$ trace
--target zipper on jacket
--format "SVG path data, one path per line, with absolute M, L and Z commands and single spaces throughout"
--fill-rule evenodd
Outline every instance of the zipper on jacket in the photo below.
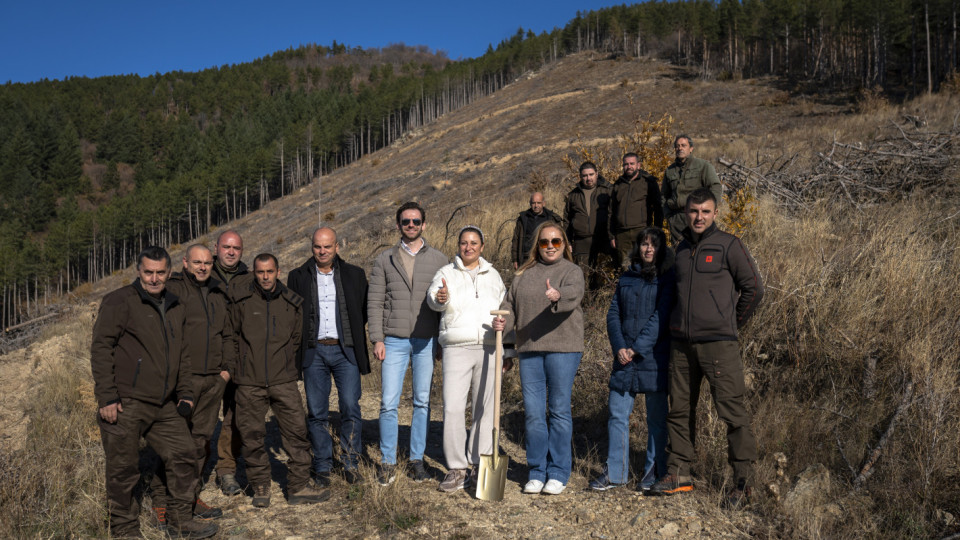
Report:
M 211 322 L 211 318 L 207 303 L 210 294 L 208 291 L 208 299 L 203 297 L 202 291 L 199 291 L 202 302 L 201 302 L 204 308 L 207 323 L 206 326 L 206 333 L 205 352 L 203 368 L 203 374 L 206 374 L 208 369 L 209 353 L 210 330 Z
M 265 386 L 269 388 L 269 369 L 268 364 L 269 360 L 268 355 L 269 342 L 271 333 L 270 328 L 270 299 L 269 296 L 266 300 L 266 324 L 265 326 L 266 334 L 264 342 L 264 368 Z
M 168 385 L 170 369 L 170 353 L 169 338 L 167 332 L 163 331 L 164 336 L 166 361 L 166 370 L 164 382 L 163 392 L 160 397 L 162 402 L 163 397 L 167 395 L 168 391 Z M 166 323 L 171 335 L 174 332 L 172 326 L 166 318 L 166 309 L 162 315 L 163 319 Z
M 687 299 L 685 308 L 686 312 L 685 331 L 687 340 L 692 340 L 691 327 L 691 305 L 692 299 L 691 299 L 693 283 L 693 276 L 696 266 L 696 259 L 697 251 L 699 248 L 699 242 L 697 246 L 691 246 L 691 259 L 692 263 L 690 275 L 688 278 L 688 288 Z

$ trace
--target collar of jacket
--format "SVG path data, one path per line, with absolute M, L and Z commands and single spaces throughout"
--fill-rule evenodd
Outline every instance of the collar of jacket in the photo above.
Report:
M 418 256 L 425 251 L 431 248 L 424 236 L 419 237 L 423 240 L 423 245 L 417 253 Z M 400 243 L 403 239 L 397 241 L 397 243 L 392 249 L 394 250 L 393 255 L 399 255 L 399 250 L 403 249 Z M 337 257 L 339 258 L 339 254 Z
M 299 267 L 308 272 L 309 275 L 314 275 L 318 270 L 317 264 L 315 259 L 311 256 Z M 336 254 L 332 266 L 335 272 L 339 272 L 342 259 L 338 254 Z
M 248 273 L 248 268 L 243 261 L 238 261 L 237 265 L 233 272 L 231 272 L 220 264 L 218 259 L 215 255 L 213 258 L 214 262 L 214 269 L 219 273 L 231 273 L 236 276 Z
M 279 298 L 285 292 L 286 288 L 278 278 L 272 291 L 267 291 L 262 288 L 256 278 L 253 282 L 254 289 L 263 299 L 272 300 Z
M 157 303 L 156 299 L 144 290 L 140 282 L 139 277 L 132 285 L 139 295 L 142 301 L 155 306 Z M 165 287 L 160 298 L 164 305 L 164 311 L 168 310 L 180 300 L 176 295 L 169 291 Z
M 683 231 L 683 235 L 685 239 L 690 245 L 694 246 L 710 236 L 717 230 L 717 226 L 715 222 L 702 233 L 696 239 L 692 230 L 687 226 Z
M 494 266 L 486 260 L 481 256 L 479 259 L 479 273 L 484 273 L 489 271 Z M 460 255 L 456 255 L 453 262 L 454 266 L 458 269 L 464 271 L 469 271 L 463 264 L 462 260 Z

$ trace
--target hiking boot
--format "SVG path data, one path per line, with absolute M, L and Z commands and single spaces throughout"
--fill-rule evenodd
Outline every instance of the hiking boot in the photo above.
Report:
M 343 477 L 346 482 L 351 485 L 357 484 L 361 482 L 362 478 L 360 474 L 358 469 L 354 468 L 343 469 Z
M 396 477 L 396 466 L 392 464 L 382 464 L 378 467 L 377 478 L 377 482 L 382 486 L 387 486 L 393 483 Z
M 203 522 L 192 519 L 190 520 L 176 524 L 171 523 L 168 525 L 167 532 L 172 538 L 180 538 L 197 539 L 208 538 L 217 534 L 219 530 L 218 524 L 210 522 Z
M 313 481 L 316 486 L 321 489 L 330 487 L 331 484 L 330 473 L 329 471 L 322 471 L 314 474 L 313 477 Z
M 589 489 L 597 491 L 604 491 L 615 488 L 621 487 L 625 484 L 622 483 L 614 483 L 610 482 L 607 472 L 603 474 L 589 483 Z
M 195 502 L 195 505 L 193 511 L 193 516 L 195 519 L 204 520 L 218 519 L 223 517 L 223 513 L 221 509 L 217 507 L 211 507 L 198 498 Z
M 270 493 L 270 485 L 259 485 L 255 487 L 253 499 L 252 500 L 252 506 L 259 508 L 265 508 L 269 507 L 271 494 Z
M 439 491 L 448 493 L 457 491 L 465 488 L 465 482 L 468 475 L 468 469 L 452 469 L 447 472 L 444 478 L 440 483 L 438 487 Z
M 309 504 L 314 504 L 326 501 L 331 497 L 331 493 L 329 489 L 317 489 L 310 486 L 306 486 L 295 493 L 290 493 L 288 497 L 288 504 L 292 505 Z
M 750 487 L 746 485 L 746 481 L 744 479 L 740 479 L 735 487 L 728 491 L 723 501 L 724 508 L 733 509 L 738 509 L 749 504 L 749 500 L 752 494 L 752 491 Z
M 218 478 L 222 492 L 225 496 L 234 496 L 242 493 L 243 489 L 237 481 L 234 474 L 227 473 L 222 475 L 218 474 Z
M 164 507 L 152 507 L 156 517 L 156 521 L 155 525 L 158 530 L 162 531 L 166 531 L 167 527 L 166 508 Z
M 421 482 L 432 478 L 426 469 L 423 460 L 416 460 L 410 462 L 409 476 L 416 482 Z
M 681 476 L 674 474 L 668 474 L 660 479 L 650 487 L 649 491 L 644 494 L 653 495 L 672 495 L 685 492 L 693 492 L 693 487 L 692 478 L 688 476 Z

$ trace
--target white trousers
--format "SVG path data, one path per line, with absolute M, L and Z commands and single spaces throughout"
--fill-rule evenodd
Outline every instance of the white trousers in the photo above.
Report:
M 493 455 L 493 431 L 495 347 L 486 345 L 483 349 L 470 349 L 462 347 L 443 348 L 443 449 L 448 469 L 464 469 L 473 464 L 479 464 L 481 454 Z M 472 420 L 468 439 L 465 416 L 469 393 Z

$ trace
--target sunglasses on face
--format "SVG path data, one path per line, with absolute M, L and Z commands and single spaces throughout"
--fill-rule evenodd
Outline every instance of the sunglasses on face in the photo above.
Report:
M 415 226 L 419 227 L 422 223 L 422 219 L 415 219 L 403 218 L 405 219 L 401 219 L 401 225 L 403 226 L 407 226 L 411 224 L 411 223 Z
M 554 248 L 559 248 L 564 244 L 561 238 L 555 237 L 551 239 L 544 239 L 542 238 L 538 240 L 538 246 L 541 248 L 546 248 L 552 244 Z

